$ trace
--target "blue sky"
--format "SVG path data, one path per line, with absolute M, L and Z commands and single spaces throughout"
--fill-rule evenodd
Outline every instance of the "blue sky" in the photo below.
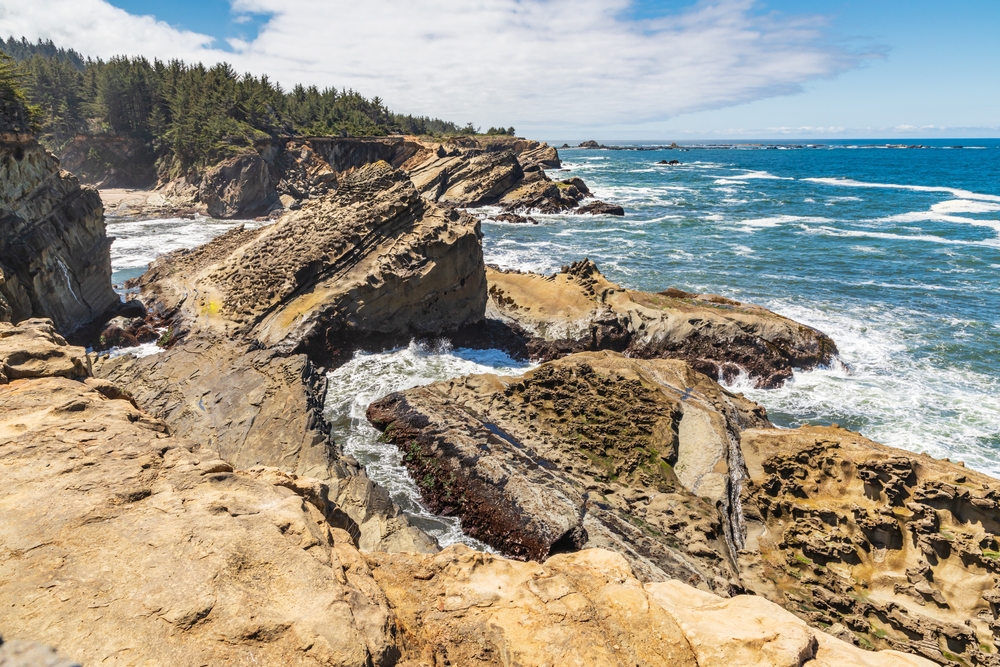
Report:
M 203 0 L 0 0 L 0 31 L 46 38 L 95 56 L 122 52 L 205 61 L 230 60 L 240 69 L 269 74 L 287 86 L 299 81 L 323 86 L 352 87 L 368 95 L 381 95 L 394 110 L 446 117 L 479 125 L 513 125 L 529 136 L 612 139 L 945 137 L 1000 136 L 1000 1 L 856 0 L 479 0 L 463 3 L 445 0 Z

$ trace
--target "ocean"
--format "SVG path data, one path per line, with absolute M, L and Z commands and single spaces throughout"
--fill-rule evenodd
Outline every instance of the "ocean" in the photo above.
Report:
M 840 347 L 841 365 L 795 374 L 795 380 L 776 390 L 758 390 L 739 380 L 731 387 L 765 406 L 779 426 L 837 423 L 887 445 L 960 461 L 1000 478 L 1000 140 L 919 141 L 925 148 L 888 148 L 885 141 L 826 142 L 820 147 L 799 146 L 686 147 L 670 150 L 560 150 L 565 169 L 549 173 L 554 180 L 580 175 L 599 199 L 624 206 L 626 216 L 535 215 L 538 225 L 483 222 L 486 261 L 503 267 L 550 273 L 575 260 L 590 257 L 609 278 L 629 288 L 657 291 L 672 287 L 753 302 L 828 333 Z M 370 476 L 386 486 L 416 522 L 447 544 L 465 540 L 456 519 L 436 518 L 426 511 L 394 448 L 377 442 L 377 434 L 363 418 L 366 404 L 391 391 L 474 372 L 519 373 L 529 366 L 499 352 L 456 349 L 441 340 L 379 354 L 361 354 L 331 373 L 327 409 L 337 443 L 369 468 Z M 138 274 L 161 251 L 197 245 L 239 223 L 199 219 L 109 223 L 116 283 Z M 674 158 L 680 165 L 657 164 Z

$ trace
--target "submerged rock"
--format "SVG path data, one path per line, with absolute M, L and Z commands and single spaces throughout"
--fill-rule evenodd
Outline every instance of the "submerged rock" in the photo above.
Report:
M 110 239 L 106 233 L 101 200 L 96 190 L 80 186 L 76 178 L 60 169 L 60 162 L 28 133 L 3 132 L 0 143 L 0 321 L 19 321 L 30 318 L 50 318 L 61 333 L 68 336 L 99 319 L 112 316 L 120 301 L 111 286 Z
M 400 448 L 428 506 L 439 513 L 460 515 L 464 531 L 511 556 L 539 561 L 553 554 L 591 547 L 609 548 L 625 555 L 644 580 L 678 579 L 703 588 L 727 594 L 741 589 L 735 566 L 736 549 L 742 546 L 742 527 L 730 523 L 734 475 L 742 474 L 742 461 L 732 460 L 740 428 L 770 424 L 760 406 L 731 394 L 678 360 L 631 360 L 614 352 L 576 354 L 544 365 L 520 377 L 472 376 L 392 394 L 370 405 L 367 418 Z
M 553 276 L 488 269 L 489 288 L 488 317 L 507 322 L 519 330 L 526 341 L 524 349 L 532 358 L 544 360 L 583 350 L 612 349 L 640 358 L 680 358 L 714 379 L 734 380 L 743 372 L 759 387 L 777 387 L 792 376 L 792 368 L 808 369 L 833 363 L 838 349 L 827 335 L 760 307 L 733 301 L 717 295 L 697 295 L 673 289 L 654 294 L 625 289 L 607 280 L 592 261 L 586 260 L 572 264 Z

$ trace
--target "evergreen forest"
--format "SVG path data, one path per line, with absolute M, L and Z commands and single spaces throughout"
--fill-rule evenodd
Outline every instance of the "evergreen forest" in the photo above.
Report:
M 4 76 L 21 80 L 42 142 L 57 154 L 79 135 L 125 137 L 141 144 L 161 177 L 169 178 L 195 171 L 247 150 L 260 139 L 299 136 L 384 136 L 392 133 L 440 136 L 478 133 L 471 123 L 463 127 L 444 120 L 392 113 L 379 97 L 367 98 L 353 90 L 296 85 L 288 92 L 264 75 L 240 74 L 226 62 L 211 67 L 174 60 L 165 62 L 138 57 L 117 56 L 107 60 L 86 58 L 72 49 L 59 48 L 49 40 L 35 43 L 12 37 L 5 41 L 0 37 L 0 51 L 9 56 Z

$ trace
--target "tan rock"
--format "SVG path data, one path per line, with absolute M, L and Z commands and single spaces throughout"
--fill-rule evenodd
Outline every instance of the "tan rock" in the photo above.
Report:
M 861 645 L 917 652 L 941 663 L 993 664 L 998 648 L 995 636 L 1000 583 L 1000 482 L 950 463 L 880 445 L 852 432 L 837 428 L 805 427 L 793 430 L 747 430 L 741 440 L 750 478 L 744 488 L 743 503 L 748 528 L 747 551 L 739 557 L 746 585 L 814 624 L 839 627 L 842 635 Z
M 528 334 L 527 351 L 534 358 L 547 360 L 573 352 L 606 348 L 643 358 L 680 358 L 715 379 L 732 380 L 744 372 L 760 387 L 777 387 L 792 376 L 792 368 L 811 368 L 832 363 L 837 353 L 836 344 L 825 334 L 760 307 L 734 301 L 715 295 L 695 295 L 672 289 L 654 294 L 625 289 L 607 280 L 588 259 L 569 266 L 552 276 L 488 269 L 489 299 L 486 315 L 515 325 Z
M 750 595 L 726 600 L 674 581 L 641 585 L 620 555 L 597 549 L 552 557 L 543 564 L 513 562 L 456 545 L 433 557 L 374 554 L 365 555 L 398 620 L 405 641 L 402 666 L 450 664 L 477 667 L 489 665 L 610 665 L 700 667 L 822 667 L 857 665 L 869 667 L 931 667 L 932 662 L 892 652 L 869 653 L 813 630 L 777 605 Z
M 90 361 L 84 348 L 71 346 L 57 333 L 51 321 L 46 319 L 28 319 L 16 326 L 9 323 L 0 322 L 0 384 L 19 379 L 57 376 L 82 379 L 90 375 Z

